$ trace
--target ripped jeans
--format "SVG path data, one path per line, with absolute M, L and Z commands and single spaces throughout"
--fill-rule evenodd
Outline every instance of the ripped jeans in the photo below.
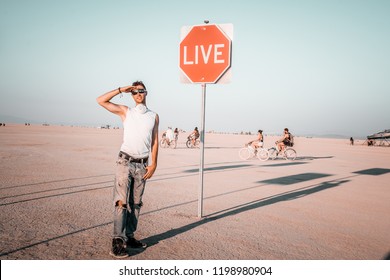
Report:
M 114 225 L 113 238 L 122 238 L 125 242 L 130 238 L 134 237 L 134 232 L 136 231 L 141 207 L 142 205 L 142 198 L 144 191 L 146 182 L 143 178 L 146 172 L 146 163 L 129 162 L 128 160 L 118 157 L 117 164 L 113 196 L 114 208 Z

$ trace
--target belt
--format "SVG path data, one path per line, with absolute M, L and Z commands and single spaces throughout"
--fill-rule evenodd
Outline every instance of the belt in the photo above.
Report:
M 142 163 L 142 164 L 147 162 L 148 161 L 148 157 L 144 158 L 134 158 L 129 155 L 128 154 L 121 151 L 119 153 L 119 157 L 123 158 L 124 159 L 130 161 L 128 162 Z

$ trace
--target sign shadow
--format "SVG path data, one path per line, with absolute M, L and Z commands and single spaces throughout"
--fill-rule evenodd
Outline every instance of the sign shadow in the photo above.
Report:
M 371 169 L 362 170 L 354 172 L 353 173 L 361 175 L 369 175 L 376 176 L 385 174 L 390 172 L 390 169 L 380 168 L 369 168 Z
M 275 178 L 259 181 L 256 183 L 265 184 L 288 185 L 317 179 L 327 177 L 332 175 L 328 174 L 318 173 L 302 173 L 300 174 L 292 175 L 276 178 Z
M 195 228 L 211 222 L 252 210 L 285 201 L 288 201 L 301 198 L 315 193 L 337 187 L 345 183 L 349 182 L 349 180 L 345 179 L 343 180 L 339 180 L 327 181 L 316 185 L 303 188 L 299 190 L 290 191 L 275 195 L 256 200 L 243 204 L 235 206 L 225 210 L 204 216 L 204 218 L 198 221 L 176 228 L 149 237 L 143 240 L 145 242 L 149 244 L 149 247 L 153 246 L 164 240 L 172 238 L 180 234 L 182 234 Z

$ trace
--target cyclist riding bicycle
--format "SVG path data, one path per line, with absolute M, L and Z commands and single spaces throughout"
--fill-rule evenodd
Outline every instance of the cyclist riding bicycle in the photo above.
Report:
M 293 137 L 291 133 L 290 133 L 288 128 L 285 128 L 284 130 L 284 134 L 282 138 L 276 142 L 278 149 L 278 153 L 279 153 L 287 146 L 292 147 L 293 145 Z
M 260 147 L 261 149 L 263 146 L 264 138 L 262 132 L 263 132 L 262 130 L 258 130 L 258 134 L 256 139 L 252 141 L 248 142 L 248 145 L 251 145 L 255 150 Z
M 200 135 L 197 127 L 195 127 L 193 131 L 193 132 L 187 137 L 191 139 L 192 145 L 195 145 L 195 141 L 199 138 Z

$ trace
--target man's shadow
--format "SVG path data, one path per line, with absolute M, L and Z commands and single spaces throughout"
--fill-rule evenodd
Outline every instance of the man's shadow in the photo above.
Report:
M 143 240 L 145 242 L 151 247 L 159 243 L 160 241 L 168 239 L 184 233 L 193 229 L 197 227 L 226 217 L 238 214 L 251 210 L 270 205 L 280 202 L 292 200 L 296 199 L 322 191 L 332 188 L 336 187 L 349 181 L 350 180 L 335 180 L 333 181 L 327 181 L 313 187 L 310 186 L 306 188 L 295 191 L 290 191 L 276 195 L 256 200 L 243 204 L 212 214 L 206 216 L 202 219 L 184 226 L 178 228 L 172 229 L 162 233 L 151 236 Z M 140 254 L 140 251 L 136 251 L 132 252 L 128 252 L 132 255 Z

